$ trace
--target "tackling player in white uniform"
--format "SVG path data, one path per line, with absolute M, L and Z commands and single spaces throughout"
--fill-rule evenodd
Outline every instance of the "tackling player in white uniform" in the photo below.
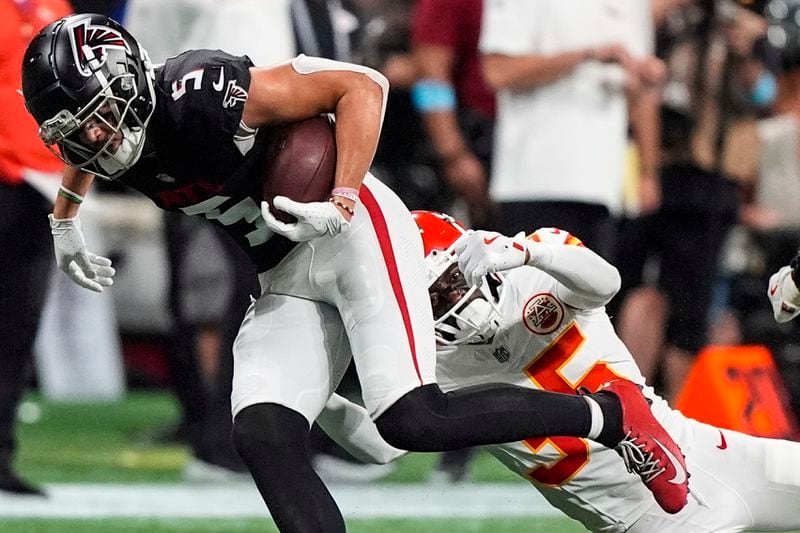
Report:
M 490 382 L 500 382 L 573 394 L 584 388 L 592 390 L 609 379 L 622 377 L 642 385 L 657 419 L 668 429 L 684 451 L 691 476 L 689 504 L 674 516 L 661 511 L 636 476 L 627 472 L 617 453 L 580 438 L 538 438 L 486 448 L 510 469 L 530 481 L 552 504 L 593 532 L 671 533 L 761 531 L 783 531 L 800 527 L 800 443 L 759 438 L 699 423 L 674 410 L 646 384 L 634 360 L 615 333 L 604 308 L 618 287 L 617 270 L 567 232 L 549 228 L 511 238 L 490 232 L 476 232 L 459 239 L 463 229 L 452 217 L 430 212 L 414 212 L 424 240 L 439 346 L 437 377 L 444 390 Z M 394 454 L 373 442 L 376 461 Z M 482 283 L 478 289 L 469 289 L 467 279 Z M 362 450 L 370 447 L 361 441 Z

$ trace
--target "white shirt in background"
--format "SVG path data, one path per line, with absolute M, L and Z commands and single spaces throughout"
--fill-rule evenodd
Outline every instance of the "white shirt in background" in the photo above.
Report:
M 627 105 L 623 89 L 624 71 L 617 65 L 588 61 L 578 66 L 574 71 L 555 82 L 525 91 L 502 90 L 498 95 L 498 111 L 491 195 L 496 201 L 567 200 L 605 205 L 614 213 L 621 207 L 623 166 L 628 124 Z M 480 46 L 482 53 L 515 56 L 534 54 L 550 55 L 619 42 L 635 57 L 653 53 L 653 31 L 649 2 L 638 0 L 486 0 Z

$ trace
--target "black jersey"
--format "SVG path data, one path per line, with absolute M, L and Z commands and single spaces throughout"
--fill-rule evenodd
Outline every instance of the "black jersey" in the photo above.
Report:
M 240 122 L 251 81 L 249 69 L 253 64 L 247 56 L 237 57 L 218 50 L 191 50 L 169 59 L 163 66 L 156 69 L 156 107 L 147 129 L 146 143 L 139 161 L 118 180 L 147 195 L 160 207 L 167 210 L 179 210 L 191 215 L 201 215 L 223 227 L 248 254 L 261 272 L 272 267 L 290 251 L 295 243 L 269 231 L 260 213 L 263 168 L 269 145 L 269 129 L 261 129 L 253 139 L 243 140 Z

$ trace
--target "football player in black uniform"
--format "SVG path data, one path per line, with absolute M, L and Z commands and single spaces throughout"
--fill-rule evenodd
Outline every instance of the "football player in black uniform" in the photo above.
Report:
M 379 137 L 389 83 L 376 71 L 355 65 L 302 56 L 271 68 L 255 68 L 247 57 L 235 57 L 219 51 L 189 50 L 154 69 L 141 45 L 119 24 L 101 15 L 75 15 L 46 26 L 31 42 L 23 63 L 23 91 L 27 107 L 40 125 L 40 137 L 69 164 L 50 219 L 58 264 L 78 284 L 98 292 L 111 285 L 114 272 L 108 259 L 88 253 L 80 229 L 77 210 L 94 177 L 119 180 L 144 193 L 162 208 L 206 217 L 223 227 L 250 256 L 259 269 L 262 293 L 247 312 L 235 344 L 233 393 L 234 441 L 281 531 L 322 533 L 345 531 L 344 520 L 329 493 L 312 468 L 305 448 L 309 425 L 321 413 L 353 355 L 361 382 L 364 403 L 386 441 L 399 448 L 415 451 L 437 451 L 551 435 L 589 437 L 608 446 L 626 448 L 630 466 L 643 477 L 661 505 L 675 513 L 686 503 L 687 486 L 666 481 L 674 472 L 661 444 L 680 456 L 675 445 L 655 421 L 637 387 L 615 384 L 606 391 L 582 397 L 494 384 L 444 394 L 435 383 L 435 337 L 420 233 L 404 204 L 368 172 Z M 331 112 L 336 118 L 337 166 L 330 201 L 299 203 L 277 196 L 274 206 L 296 216 L 296 223 L 278 222 L 260 196 L 270 127 L 300 120 Z M 488 257 L 526 251 L 493 250 L 487 242 Z M 453 337 L 469 324 L 454 322 Z

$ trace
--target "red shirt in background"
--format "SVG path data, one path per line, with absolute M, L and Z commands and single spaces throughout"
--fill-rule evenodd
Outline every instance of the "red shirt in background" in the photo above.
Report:
M 444 46 L 452 49 L 454 53 L 454 62 L 453 81 L 458 97 L 459 105 L 475 110 L 488 118 L 494 118 L 495 102 L 493 93 L 483 79 L 478 48 L 479 45 L 483 0 L 419 0 L 412 19 L 412 45 L 417 46 L 423 45 Z
M 47 149 L 38 136 L 38 125 L 25 109 L 23 97 L 17 92 L 21 87 L 21 70 L 24 53 L 32 37 L 45 25 L 72 12 L 70 5 L 64 0 L 0 0 L 0 183 L 13 184 L 21 183 L 23 170 L 28 169 L 56 173 L 63 169 L 63 163 Z

